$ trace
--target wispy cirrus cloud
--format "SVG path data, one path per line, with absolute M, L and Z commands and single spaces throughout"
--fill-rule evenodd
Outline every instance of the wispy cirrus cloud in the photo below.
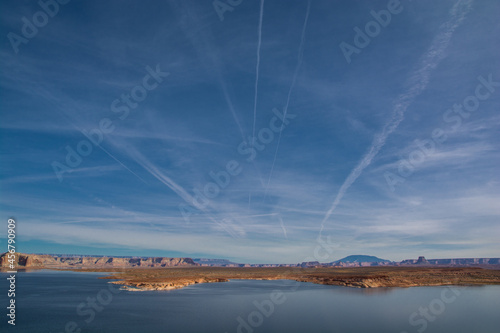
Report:
M 373 2 L 289 1 L 284 5 L 278 2 L 246 3 L 220 21 L 211 4 L 169 0 L 155 5 L 140 3 L 124 7 L 114 2 L 73 2 L 16 56 L 7 41 L 0 49 L 1 69 L 0 128 L 1 184 L 0 211 L 5 218 L 14 215 L 24 226 L 22 244 L 33 251 L 78 252 L 125 254 L 221 257 L 250 262 L 298 262 L 310 255 L 317 237 L 318 221 L 323 219 L 323 235 L 330 235 L 337 245 L 333 260 L 354 253 L 365 253 L 396 260 L 422 255 L 439 256 L 495 256 L 499 248 L 492 240 L 500 236 L 497 219 L 499 145 L 498 140 L 500 96 L 496 85 L 489 99 L 453 132 L 441 115 L 474 91 L 479 74 L 499 81 L 496 40 L 500 27 L 494 15 L 500 8 L 494 0 L 472 7 L 470 1 L 424 3 L 415 1 L 402 3 L 405 8 L 370 44 L 356 62 L 348 66 L 337 44 L 353 37 L 352 27 L 365 22 L 371 10 L 381 10 Z M 395 193 L 388 190 L 382 174 L 415 148 L 412 140 L 428 138 L 436 127 L 449 137 Z M 110 118 L 116 127 L 103 141 L 59 182 L 51 166 L 54 160 L 66 165 L 67 145 L 76 151 L 79 141 L 88 139 L 80 131 L 95 129 L 103 118 Z M 143 82 L 146 67 L 158 64 L 171 75 L 134 108 L 124 120 L 110 108 L 113 100 L 131 98 L 132 89 Z M 228 161 L 235 161 L 242 169 L 216 197 L 208 198 L 206 205 L 190 205 L 195 195 L 227 170 Z M 0 24 L 4 31 L 19 31 L 22 17 L 39 8 L 10 2 L 0 2 Z M 283 131 L 263 132 L 257 142 L 255 159 L 249 160 L 248 142 L 253 130 L 270 129 L 274 108 L 296 116 Z M 185 222 L 180 205 L 190 206 L 190 223 Z M 257 80 L 256 53 L 260 55 Z
M 397 97 L 393 104 L 392 117 L 384 126 L 380 134 L 376 134 L 368 151 L 357 165 L 350 173 L 340 188 L 331 206 L 326 213 L 321 223 L 320 236 L 326 222 L 337 207 L 347 191 L 361 174 L 365 168 L 369 166 L 382 147 L 384 146 L 389 135 L 395 131 L 399 125 L 404 119 L 405 112 L 415 99 L 418 96 L 424 91 L 428 84 L 432 72 L 439 64 L 445 55 L 445 52 L 450 42 L 454 32 L 460 25 L 472 7 L 472 0 L 460 0 L 454 5 L 450 11 L 450 17 L 446 22 L 442 24 L 437 34 L 434 38 L 430 46 L 419 62 L 418 68 L 413 72 L 408 81 L 409 89 Z

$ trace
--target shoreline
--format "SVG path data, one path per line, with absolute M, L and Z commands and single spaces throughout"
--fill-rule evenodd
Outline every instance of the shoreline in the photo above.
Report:
M 500 268 L 458 267 L 366 267 L 344 268 L 244 268 L 220 267 L 185 267 L 151 268 L 76 268 L 36 267 L 22 270 L 51 270 L 56 271 L 91 272 L 107 274 L 96 278 L 115 280 L 108 282 L 116 285 L 120 285 L 123 290 L 132 291 L 156 291 L 180 289 L 194 284 L 225 282 L 232 280 L 287 280 L 301 282 L 357 288 L 403 288 L 425 286 L 467 286 L 500 285 Z
M 150 291 L 179 289 L 195 284 L 225 282 L 232 280 L 288 280 L 301 282 L 357 288 L 391 288 L 398 287 L 403 288 L 425 286 L 446 286 L 450 285 L 461 286 L 500 285 L 500 269 L 464 268 L 451 268 L 447 267 L 435 268 L 341 268 L 330 269 L 320 268 L 296 269 L 266 268 L 253 269 L 249 268 L 199 268 L 179 269 L 172 268 L 166 269 L 132 269 L 113 273 L 99 279 L 114 279 L 113 284 L 120 285 L 126 290 L 139 290 Z

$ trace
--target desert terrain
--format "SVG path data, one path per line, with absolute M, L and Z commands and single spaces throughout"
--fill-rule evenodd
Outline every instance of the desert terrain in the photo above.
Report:
M 364 288 L 399 287 L 456 285 L 483 285 L 500 284 L 500 270 L 496 269 L 470 268 L 460 268 L 434 267 L 430 268 L 418 267 L 367 267 L 345 268 L 292 268 L 284 267 L 262 268 L 193 267 L 172 267 L 165 269 L 148 268 L 144 269 L 138 268 L 112 271 L 110 275 L 102 278 L 107 279 L 117 279 L 111 283 L 122 285 L 125 289 L 138 290 L 166 290 L 179 288 L 198 283 L 225 282 L 234 279 L 276 280 L 283 279 L 320 284 Z M 80 271 L 110 271 L 101 269 L 84 269 Z

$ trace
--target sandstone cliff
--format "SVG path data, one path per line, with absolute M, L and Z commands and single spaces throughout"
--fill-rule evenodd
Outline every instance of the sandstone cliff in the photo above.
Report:
M 186 266 L 198 266 L 191 258 L 176 258 L 160 257 L 134 258 L 112 257 L 98 257 L 76 256 L 59 256 L 31 254 L 16 253 L 15 263 L 17 268 L 109 268 L 154 267 L 159 268 L 163 267 Z M 9 265 L 7 253 L 3 253 L 0 257 L 0 267 L 6 269 Z

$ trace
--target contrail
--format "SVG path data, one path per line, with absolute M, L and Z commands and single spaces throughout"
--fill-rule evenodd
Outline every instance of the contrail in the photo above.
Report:
M 387 138 L 398 126 L 404 118 L 404 114 L 409 106 L 414 100 L 426 87 L 431 73 L 445 56 L 445 51 L 448 46 L 453 34 L 456 29 L 462 22 L 472 6 L 472 0 L 460 0 L 454 5 L 450 11 L 451 18 L 446 22 L 440 26 L 438 33 L 432 42 L 426 53 L 422 56 L 420 61 L 421 65 L 413 74 L 408 81 L 411 86 L 406 92 L 398 96 L 393 105 L 393 113 L 390 121 L 386 123 L 381 133 L 375 136 L 368 152 L 363 157 L 357 166 L 353 169 L 344 182 L 339 190 L 335 199 L 323 218 L 319 234 L 321 235 L 325 223 L 339 204 L 346 192 L 361 174 L 366 167 L 370 165 L 373 159 L 385 144 Z
M 136 162 L 140 165 L 161 182 L 168 187 L 189 204 L 194 206 L 201 211 L 206 212 L 206 210 L 204 206 L 198 204 L 190 194 L 181 186 L 169 177 L 156 168 L 148 159 L 139 152 L 134 149 L 129 148 L 129 152 Z
M 231 100 L 225 83 L 222 79 L 222 77 L 220 73 L 218 73 L 219 78 L 219 82 L 223 92 L 224 97 L 229 109 L 232 114 L 234 120 L 237 125 L 243 141 L 245 141 L 245 135 L 241 125 L 235 111 L 234 106 Z
M 128 171 L 147 185 L 149 185 L 145 180 L 131 170 L 113 155 L 105 149 L 103 148 L 101 144 L 97 144 L 96 146 L 122 166 L 124 168 Z M 86 137 L 92 142 L 92 140 L 85 134 L 83 129 L 76 125 L 68 116 L 67 118 L 71 125 Z
M 260 56 L 261 44 L 262 30 L 263 14 L 264 0 L 261 0 L 260 9 L 259 21 L 258 30 L 257 56 L 256 69 L 255 92 L 254 101 L 253 120 L 252 141 L 255 137 L 256 119 L 256 113 L 258 94 L 259 67 L 260 65 Z M 250 209 L 251 201 L 251 192 L 249 192 L 249 196 L 248 209 Z M 250 143 L 253 144 L 253 142 Z
M 256 69 L 255 92 L 254 101 L 253 126 L 252 137 L 255 137 L 256 117 L 257 100 L 258 94 L 258 83 L 259 75 L 260 57 L 262 30 L 263 14 L 264 0 L 261 0 L 260 9 L 259 23 L 258 28 L 258 32 L 257 55 Z
M 285 238 L 287 239 L 287 232 L 284 225 L 283 221 L 281 217 L 281 215 L 278 215 L 280 222 L 281 227 L 284 233 Z
M 109 152 L 102 147 L 101 145 L 97 145 L 97 146 L 113 159 L 117 162 L 127 170 L 134 175 L 143 182 L 148 185 L 149 185 L 146 181 L 139 176 L 127 167 L 120 161 L 114 156 Z
M 245 140 L 245 135 L 230 98 L 228 90 L 221 71 L 221 65 L 219 59 L 214 51 L 213 45 L 213 37 L 209 30 L 201 30 L 196 33 L 192 33 L 193 26 L 197 30 L 196 28 L 199 23 L 204 20 L 197 15 L 197 11 L 192 9 L 186 2 L 178 2 L 171 4 L 175 6 L 177 11 L 181 11 L 189 20 L 181 20 L 178 22 L 185 36 L 190 42 L 195 49 L 200 59 L 208 59 L 212 62 L 209 64 L 203 63 L 207 69 L 213 70 L 219 83 L 225 100 L 227 105 L 240 132 L 242 139 Z
M 239 229 L 237 234 L 232 230 L 228 227 L 232 227 L 233 229 L 237 228 L 231 221 L 229 222 L 220 221 L 214 216 L 211 213 L 205 206 L 201 205 L 195 201 L 193 197 L 181 186 L 169 177 L 156 168 L 150 161 L 139 152 L 134 149 L 133 150 L 129 149 L 129 152 L 136 162 L 138 163 L 149 172 L 156 178 L 161 182 L 168 187 L 189 204 L 194 206 L 201 211 L 207 215 L 210 220 L 230 234 L 233 238 L 237 238 L 245 233 Z
M 74 123 L 68 112 L 65 108 L 60 108 L 61 100 L 63 99 L 67 99 L 67 97 L 63 95 L 63 96 L 56 97 L 49 91 L 42 87 L 38 87 L 34 90 L 37 91 L 39 95 L 43 95 L 45 99 L 53 103 L 57 106 L 56 110 L 78 131 L 88 138 L 84 133 L 83 129 Z M 126 165 L 119 160 L 113 155 L 105 149 L 99 144 L 95 146 L 100 148 L 104 152 L 118 163 L 124 168 L 136 177 L 143 182 L 148 185 L 146 181 L 127 167 Z M 71 105 L 71 110 L 79 106 Z M 93 141 L 89 139 L 91 142 Z
M 309 15 L 310 9 L 310 1 L 308 1 L 307 9 L 302 31 L 301 37 L 301 41 L 299 46 L 298 61 L 295 70 L 290 88 L 288 94 L 287 99 L 284 110 L 284 117 L 286 117 L 292 91 L 295 85 L 296 79 L 298 75 L 299 69 L 300 69 L 303 57 L 303 48 L 305 40 L 305 33 Z M 273 172 L 280 144 L 282 133 L 284 126 L 284 122 L 280 129 L 277 145 L 274 156 L 271 169 L 265 191 L 264 200 L 266 198 Z

